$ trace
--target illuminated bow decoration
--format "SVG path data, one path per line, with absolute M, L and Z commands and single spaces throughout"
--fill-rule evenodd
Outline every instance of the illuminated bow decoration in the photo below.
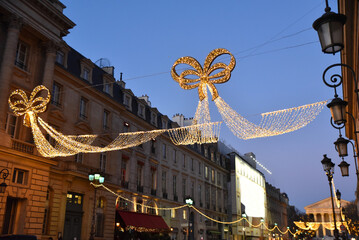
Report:
M 29 99 L 24 91 L 20 89 L 13 91 L 10 95 L 8 101 L 10 107 L 13 111 L 16 116 L 24 115 L 24 122 L 23 122 L 25 126 L 30 127 L 30 123 L 28 113 L 31 112 L 35 113 L 35 114 L 44 112 L 50 100 L 51 95 L 48 89 L 45 86 L 41 85 L 35 88 L 30 95 Z M 36 96 L 39 95 L 42 90 L 46 91 L 46 97 Z
M 181 87 L 186 90 L 198 88 L 198 93 L 201 102 L 206 96 L 204 89 L 207 85 L 208 86 L 212 95 L 212 102 L 219 96 L 216 88 L 214 84 L 224 83 L 228 81 L 231 76 L 231 72 L 234 68 L 236 63 L 233 55 L 226 49 L 218 48 L 209 53 L 204 63 L 203 69 L 197 60 L 192 57 L 182 57 L 177 60 L 172 67 L 171 74 L 174 80 L 178 82 Z M 218 63 L 212 64 L 215 59 L 224 54 L 229 54 L 231 57 L 230 63 L 227 65 L 224 63 Z M 195 69 L 184 70 L 179 76 L 177 73 L 175 67 L 180 64 L 188 64 Z M 210 76 L 210 74 L 219 69 L 223 69 L 223 70 Z M 198 76 L 199 78 L 192 79 L 187 77 L 189 76 Z

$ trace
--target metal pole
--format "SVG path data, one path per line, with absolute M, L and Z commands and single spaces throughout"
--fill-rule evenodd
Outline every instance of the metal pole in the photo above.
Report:
M 190 240 L 190 208 L 188 204 L 188 232 L 187 230 L 188 234 L 188 240 Z
M 331 173 L 327 173 L 328 177 L 329 184 L 330 188 L 331 199 L 332 205 L 333 216 L 334 224 L 334 234 L 335 240 L 338 240 L 338 230 L 336 224 L 336 220 L 334 206 L 333 194 L 332 187 L 332 179 L 333 177 Z
M 93 209 L 92 220 L 91 229 L 90 236 L 90 240 L 94 240 L 95 232 L 95 215 L 96 201 L 96 197 L 97 189 L 94 185 L 94 198 Z

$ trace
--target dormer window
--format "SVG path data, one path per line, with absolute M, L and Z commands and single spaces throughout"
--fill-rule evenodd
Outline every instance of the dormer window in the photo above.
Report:
M 112 96 L 113 96 L 113 82 L 115 81 L 112 75 L 105 73 L 103 76 L 103 91 L 108 94 Z
M 83 79 L 84 79 L 88 81 L 89 81 L 90 71 L 88 68 L 84 68 L 83 71 L 83 77 L 82 75 Z
M 156 126 L 157 124 L 156 125 L 157 119 L 157 115 L 154 113 L 152 113 L 151 116 L 151 123 Z
M 94 66 L 94 64 L 89 59 L 83 58 L 81 61 L 81 78 L 82 78 L 87 81 L 91 83 L 92 83 L 92 70 Z
M 56 53 L 56 62 L 62 65 L 64 65 L 64 52 L 60 50 L 59 49 Z
M 144 118 L 145 114 L 145 106 L 141 104 L 139 104 L 138 113 L 139 116 L 143 118 Z
M 129 109 L 131 109 L 131 99 L 130 95 L 125 94 L 124 97 L 124 105 Z
M 167 121 L 163 120 L 162 121 L 162 127 L 163 129 L 167 129 Z
M 109 125 L 110 119 L 109 121 L 110 117 L 110 112 L 106 110 L 104 110 L 103 115 L 103 128 L 104 130 L 108 130 L 109 129 Z

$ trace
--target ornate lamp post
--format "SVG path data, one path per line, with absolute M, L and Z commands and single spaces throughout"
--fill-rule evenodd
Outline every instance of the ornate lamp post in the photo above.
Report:
M 95 232 L 95 218 L 96 200 L 97 186 L 93 185 L 94 187 L 94 199 L 93 210 L 91 226 L 90 238 L 88 239 L 93 240 L 94 240 Z M 96 184 L 100 184 L 104 183 L 105 178 L 98 173 L 92 174 L 93 173 L 89 174 L 89 181 L 92 183 Z
M 186 197 L 185 200 L 186 205 L 187 203 L 188 209 L 188 240 L 192 239 L 191 238 L 190 235 L 191 237 L 190 231 L 191 233 L 190 228 L 191 230 L 190 219 L 190 209 L 194 203 L 193 199 L 190 197 Z
M 328 178 L 329 185 L 330 189 L 331 199 L 333 215 L 334 225 L 334 234 L 335 240 L 339 240 L 338 235 L 338 231 L 336 223 L 336 219 L 335 214 L 333 196 L 332 185 L 332 181 L 334 172 L 334 168 L 335 164 L 328 158 L 326 154 L 324 154 L 324 157 L 322 161 L 321 162 L 323 166 L 323 168 Z
M 5 192 L 7 185 L 5 182 L 6 178 L 9 176 L 9 172 L 8 169 L 2 169 L 0 172 L 0 176 L 3 180 L 3 181 L 0 185 L 0 193 L 5 193 Z
M 343 39 L 343 27 L 346 21 L 346 16 L 342 14 L 338 14 L 330 11 L 331 9 L 328 4 L 328 0 L 325 0 L 326 4 L 325 13 L 321 17 L 314 21 L 313 27 L 318 33 L 319 38 L 321 45 L 323 53 L 330 53 L 334 54 L 344 48 Z

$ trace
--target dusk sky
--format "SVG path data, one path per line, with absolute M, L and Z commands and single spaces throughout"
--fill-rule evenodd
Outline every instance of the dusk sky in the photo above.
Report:
M 170 118 L 177 113 L 182 113 L 186 117 L 193 117 L 198 103 L 198 90 L 184 90 L 171 78 L 170 71 L 173 64 L 179 57 L 192 56 L 202 64 L 210 51 L 217 48 L 225 48 L 235 56 L 237 63 L 228 82 L 216 86 L 220 96 L 237 112 L 251 121 L 256 122 L 260 113 L 278 110 L 333 99 L 334 91 L 323 84 L 322 73 L 327 66 L 340 62 L 340 54 L 330 55 L 322 53 L 317 34 L 311 24 L 324 13 L 325 0 L 303 0 L 299 1 L 277 0 L 268 1 L 250 0 L 203 1 L 183 0 L 179 1 L 167 0 L 109 0 L 105 1 L 93 0 L 61 0 L 67 7 L 64 11 L 65 15 L 77 24 L 64 39 L 69 45 L 94 62 L 105 57 L 115 69 L 115 78 L 119 80 L 121 71 L 127 87 L 132 90 L 136 96 L 148 95 L 153 107 Z M 326 153 L 336 165 L 334 179 L 335 186 L 342 192 L 342 198 L 350 201 L 355 199 L 354 195 L 356 186 L 352 149 L 346 160 L 350 164 L 350 176 L 345 178 L 341 176 L 339 166 L 340 160 L 333 143 L 338 137 L 338 131 L 330 125 L 330 110 L 325 107 L 314 121 L 305 127 L 294 132 L 278 136 L 248 140 L 241 140 L 234 136 L 223 122 L 220 138 L 241 153 L 253 152 L 259 162 L 271 171 L 272 175 L 267 174 L 264 170 L 258 167 L 265 175 L 268 182 L 289 195 L 290 204 L 304 212 L 304 206 L 314 203 L 330 196 L 328 181 L 320 162 Z M 214 103 L 210 101 L 212 121 L 221 121 Z M 335 12 L 338 1 L 330 0 L 329 4 Z

